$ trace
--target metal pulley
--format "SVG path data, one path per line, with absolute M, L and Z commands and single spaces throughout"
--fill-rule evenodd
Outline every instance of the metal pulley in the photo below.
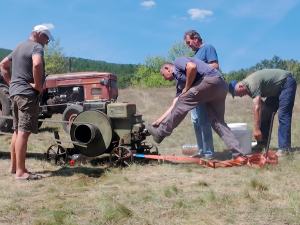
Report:
M 110 119 L 103 113 L 99 111 L 95 110 L 87 110 L 89 111 L 84 111 L 77 115 L 77 116 L 74 120 L 75 124 L 74 122 L 71 126 L 70 133 L 71 140 L 74 141 L 79 142 L 79 144 L 74 144 L 75 149 L 79 151 L 82 154 L 89 157 L 94 157 L 102 154 L 108 151 L 112 141 L 113 133 L 112 125 Z

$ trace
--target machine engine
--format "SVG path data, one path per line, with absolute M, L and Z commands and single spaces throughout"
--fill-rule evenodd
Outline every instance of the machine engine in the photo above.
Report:
M 149 135 L 142 120 L 142 115 L 136 113 L 136 105 L 132 103 L 116 103 L 104 100 L 102 101 L 86 101 L 83 106 L 85 111 L 81 112 L 74 120 L 70 130 L 70 134 L 72 141 L 78 142 L 78 144 L 74 144 L 74 148 L 83 155 L 91 157 L 100 155 L 112 151 L 114 148 L 122 146 L 131 151 L 131 153 L 144 153 L 149 150 L 152 149 L 153 145 L 149 146 L 144 142 L 147 136 Z

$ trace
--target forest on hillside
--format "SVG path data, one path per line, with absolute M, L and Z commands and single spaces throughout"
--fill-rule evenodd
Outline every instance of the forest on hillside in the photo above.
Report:
M 126 64 L 108 63 L 104 61 L 93 60 L 80 58 L 71 57 L 71 72 L 95 71 L 104 72 L 109 72 L 114 74 L 118 76 L 118 82 L 120 88 L 124 88 L 130 85 L 130 79 L 135 73 L 137 69 L 137 65 L 130 64 Z M 59 42 L 57 46 L 54 45 L 46 47 L 45 51 L 46 73 L 50 74 L 63 73 L 68 72 L 68 64 L 69 60 L 62 52 Z M 0 60 L 1 60 L 13 51 L 11 50 L 0 48 Z
M 188 56 L 192 57 L 194 53 L 188 48 L 182 40 L 174 43 L 166 54 L 166 55 L 147 56 L 145 59 L 143 64 L 126 64 L 108 63 L 104 61 L 85 59 L 72 57 L 70 58 L 71 64 L 71 72 L 77 72 L 90 71 L 109 72 L 118 76 L 118 80 L 119 88 L 125 88 L 130 86 L 143 87 L 165 87 L 175 85 L 175 82 L 169 82 L 164 80 L 159 71 L 162 64 L 167 61 L 172 62 L 176 58 L 180 56 Z M 276 55 L 271 59 L 264 59 L 253 66 L 248 68 L 244 68 L 237 71 L 231 71 L 228 73 L 223 73 L 221 69 L 219 70 L 229 83 L 231 80 L 241 80 L 245 78 L 250 74 L 258 70 L 278 68 L 290 71 L 294 76 L 298 83 L 300 83 L 300 66 L 299 61 L 293 59 L 285 60 Z M 60 45 L 59 40 L 51 43 L 45 47 L 45 51 L 46 73 L 50 74 L 64 73 L 68 71 L 68 59 L 63 52 L 63 49 Z M 12 50 L 0 48 L 0 58 L 1 60 L 11 52 Z

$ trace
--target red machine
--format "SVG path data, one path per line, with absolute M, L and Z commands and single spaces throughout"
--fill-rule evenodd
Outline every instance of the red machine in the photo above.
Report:
M 111 73 L 105 72 L 78 72 L 74 73 L 56 74 L 47 76 L 43 89 L 43 93 L 40 108 L 40 119 L 51 118 L 53 114 L 59 113 L 63 114 L 62 119 L 64 121 L 71 121 L 75 118 L 77 114 L 83 111 L 83 105 L 87 103 L 98 102 L 102 100 L 116 100 L 118 96 L 117 76 Z M 10 105 L 10 101 L 8 93 L 8 86 L 6 85 L 4 79 L 0 85 L 0 110 L 1 114 L 8 116 L 12 114 Z M 11 121 L 8 119 L 0 119 L 0 130 L 5 131 L 9 131 L 9 127 L 11 127 Z M 63 127 L 66 132 L 69 132 L 70 124 L 63 123 Z M 41 126 L 42 122 L 38 124 Z

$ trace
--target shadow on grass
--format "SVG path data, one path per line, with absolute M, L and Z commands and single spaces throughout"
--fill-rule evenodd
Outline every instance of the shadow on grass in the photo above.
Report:
M 82 162 L 76 162 L 75 166 L 70 166 L 69 161 L 69 159 L 66 164 L 62 165 L 58 165 L 52 164 L 55 166 L 57 166 L 58 170 L 53 171 L 51 170 L 35 171 L 35 173 L 40 174 L 45 174 L 49 173 L 50 177 L 57 176 L 61 176 L 65 177 L 72 176 L 75 174 L 81 174 L 85 175 L 89 177 L 99 178 L 105 171 L 109 170 L 109 158 L 107 157 L 102 157 L 100 158 L 94 158 L 90 160 L 88 160 L 82 164 L 80 163 Z M 34 158 L 34 159 L 47 162 L 45 153 L 35 153 L 27 152 L 26 154 L 26 158 Z M 10 159 L 10 152 L 6 152 L 0 151 L 0 158 L 3 159 Z M 99 168 L 98 166 L 102 166 L 104 168 Z M 95 167 L 97 166 L 98 168 Z
M 232 156 L 232 154 L 226 149 L 227 150 L 223 150 L 223 152 L 215 152 L 214 155 L 214 159 L 217 160 L 231 160 Z
M 46 154 L 44 153 L 28 152 L 26 154 L 26 158 L 35 158 L 41 160 L 45 160 L 46 158 Z M 0 151 L 0 157 L 3 159 L 10 159 L 10 152 L 8 152 Z
M 72 176 L 76 174 L 80 174 L 84 175 L 88 177 L 96 178 L 100 178 L 105 172 L 109 170 L 109 168 L 98 168 L 88 167 L 78 166 L 74 167 L 62 166 L 64 167 L 60 167 L 58 170 L 54 171 L 42 171 L 42 173 L 49 173 L 51 174 L 50 177 L 56 177 L 54 176 L 64 177 L 68 177 Z
M 296 154 L 300 153 L 300 147 L 292 147 L 290 150 L 291 153 L 296 153 Z M 277 152 L 278 148 L 272 148 L 268 149 L 271 151 Z

